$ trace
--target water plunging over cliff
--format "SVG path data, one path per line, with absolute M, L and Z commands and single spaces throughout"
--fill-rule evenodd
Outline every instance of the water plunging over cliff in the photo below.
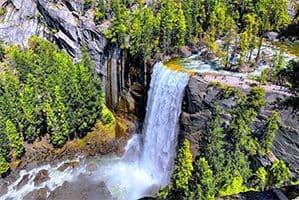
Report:
M 148 98 L 146 113 L 142 134 L 136 134 L 127 144 L 123 158 L 113 157 L 106 157 L 83 159 L 77 168 L 68 168 L 63 172 L 58 169 L 63 163 L 57 166 L 52 166 L 48 165 L 28 171 L 25 170 L 20 173 L 20 178 L 13 183 L 8 188 L 8 193 L 0 198 L 6 199 L 7 198 L 20 199 L 31 192 L 43 188 L 48 188 L 50 193 L 58 187 L 64 188 L 58 196 L 62 199 L 72 199 L 81 194 L 82 180 L 85 188 L 89 188 L 98 187 L 99 183 L 104 183 L 113 199 L 124 200 L 128 199 L 133 200 L 155 194 L 161 185 L 164 186 L 169 182 L 172 172 L 176 153 L 178 130 L 178 124 L 182 103 L 185 88 L 189 79 L 189 75 L 185 73 L 173 71 L 165 66 L 161 63 L 157 63 L 154 67 Z M 34 178 L 40 169 L 46 169 L 49 173 L 49 179 L 38 186 L 34 184 Z M 97 193 L 96 191 L 92 193 L 88 193 L 90 199 L 98 199 L 108 193 Z M 18 185 L 26 176 L 29 177 L 28 183 L 20 188 Z M 96 170 L 91 172 L 87 169 L 90 164 L 98 166 Z M 63 187 L 66 181 L 70 185 L 67 187 Z M 71 191 L 63 191 L 68 188 Z M 106 197 L 104 199 L 111 199 Z
M 178 122 L 181 111 L 182 102 L 184 91 L 189 79 L 189 75 L 185 73 L 176 72 L 167 68 L 161 63 L 157 63 L 154 68 L 148 98 L 145 121 L 144 120 L 143 137 L 143 149 L 140 160 L 140 166 L 153 176 L 158 183 L 163 185 L 167 184 L 171 175 L 176 153 L 177 139 L 179 126 Z

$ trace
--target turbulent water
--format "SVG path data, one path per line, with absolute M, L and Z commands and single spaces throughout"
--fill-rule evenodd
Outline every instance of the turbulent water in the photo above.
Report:
M 85 188 L 92 188 L 96 185 L 103 182 L 107 187 L 113 199 L 124 200 L 132 200 L 147 196 L 153 195 L 162 186 L 166 185 L 169 181 L 173 168 L 176 151 L 178 131 L 178 122 L 181 111 L 182 101 L 185 88 L 189 79 L 189 75 L 185 73 L 170 70 L 161 63 L 157 63 L 154 67 L 148 98 L 146 113 L 142 134 L 136 134 L 127 144 L 123 158 L 111 157 L 106 157 L 81 160 L 79 166 L 74 168 L 70 167 L 63 172 L 59 171 L 59 165 L 55 167 L 48 165 L 28 171 L 23 170 L 20 174 L 20 178 L 8 187 L 8 193 L 0 199 L 21 199 L 30 192 L 38 189 L 47 187 L 50 195 L 54 193 L 56 188 L 63 185 L 66 181 L 74 184 L 62 189 L 55 197 L 57 198 L 70 199 L 79 198 Z M 42 169 L 46 169 L 49 173 L 50 179 L 38 186 L 34 184 L 34 176 Z M 105 195 L 100 192 L 98 194 L 93 191 L 87 195 L 86 199 L 106 199 Z M 95 171 L 90 171 L 87 166 L 91 163 L 97 167 Z M 27 176 L 28 180 L 24 186 L 20 186 L 20 182 Z

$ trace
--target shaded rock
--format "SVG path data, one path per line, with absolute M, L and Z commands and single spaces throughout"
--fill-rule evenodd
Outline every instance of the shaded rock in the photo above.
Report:
M 66 181 L 62 184 L 63 185 L 56 188 L 52 191 L 51 192 L 49 196 L 48 195 L 48 200 L 58 200 L 56 199 L 71 200 L 72 198 L 71 196 L 72 192 L 70 188 L 71 188 L 71 187 L 69 182 Z M 76 198 L 74 199 L 78 199 L 80 198 Z M 80 189 L 79 187 L 78 189 Z
M 95 199 L 112 200 L 113 198 L 106 185 L 104 182 L 95 183 L 89 180 L 88 177 L 84 176 L 80 176 L 80 180 L 74 182 L 68 183 L 70 182 L 64 182 L 62 186 L 58 187 L 49 194 L 48 200 L 58 200 L 56 199 L 71 200 L 77 199 L 84 200 L 91 200 Z
M 50 179 L 48 171 L 44 169 L 43 169 L 39 171 L 36 175 L 33 181 L 34 181 L 34 185 L 36 186 L 39 185 L 44 182 Z
M 122 95 L 120 98 L 119 104 L 119 108 L 118 106 L 119 111 L 126 113 L 134 113 L 136 108 L 136 103 L 134 98 L 130 95 Z
M 29 174 L 25 174 L 17 185 L 16 184 L 17 189 L 19 189 L 25 185 L 28 184 L 29 180 Z
M 1 180 L 0 183 L 0 196 L 1 196 L 7 193 L 8 191 L 8 183 L 3 180 Z
M 189 47 L 185 46 L 182 46 L 179 50 L 180 57 L 186 58 L 191 56 L 192 54 L 191 49 L 190 51 Z
M 47 195 L 48 189 L 46 188 L 40 188 L 42 189 L 35 190 L 31 192 L 29 192 L 25 197 L 24 195 L 23 200 L 43 200 L 47 199 Z

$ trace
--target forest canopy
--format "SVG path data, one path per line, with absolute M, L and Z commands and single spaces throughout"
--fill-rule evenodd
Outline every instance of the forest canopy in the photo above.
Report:
M 109 1 L 99 0 L 85 0 L 85 10 L 91 8 L 95 9 L 95 21 L 99 24 L 104 20 L 111 20 L 111 27 L 103 32 L 108 39 L 119 44 L 121 48 L 128 49 L 131 54 L 146 60 L 162 53 L 169 53 L 176 52 L 181 46 L 185 45 L 192 46 L 197 45 L 206 46 L 210 53 L 215 54 L 224 58 L 226 68 L 229 64 L 229 58 L 235 55 L 230 55 L 232 51 L 240 54 L 239 64 L 245 64 L 255 63 L 259 58 L 264 34 L 268 31 L 279 31 L 289 25 L 292 20 L 288 14 L 288 4 L 287 0 L 244 0 L 240 1 L 230 0 L 160 0 L 147 4 L 141 0 L 113 0 Z M 224 43 L 220 46 L 216 39 L 222 39 Z M 258 49 L 257 55 L 253 55 L 253 49 Z
M 17 46 L 11 46 L 6 49 L 6 54 L 0 68 L 0 145 L 0 173 L 3 174 L 8 170 L 8 161 L 14 158 L 20 158 L 24 152 L 24 142 L 31 143 L 47 134 L 50 138 L 50 142 L 56 147 L 61 147 L 70 138 L 79 137 L 83 137 L 87 132 L 96 122 L 100 117 L 104 102 L 104 94 L 102 89 L 101 82 L 95 73 L 93 63 L 87 54 L 83 52 L 83 56 L 80 62 L 74 64 L 72 59 L 67 53 L 48 41 L 34 37 L 30 39 L 28 48 L 24 50 Z

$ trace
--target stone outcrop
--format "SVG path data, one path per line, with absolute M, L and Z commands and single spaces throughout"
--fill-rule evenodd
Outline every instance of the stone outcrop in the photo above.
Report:
M 101 79 L 105 89 L 107 106 L 113 110 L 118 110 L 121 95 L 125 97 L 130 94 L 130 86 L 136 82 L 143 83 L 145 74 L 143 72 L 139 72 L 137 80 L 131 80 L 129 67 L 130 69 L 131 60 L 127 62 L 126 55 L 116 44 L 109 43 L 102 33 L 103 26 L 95 24 L 93 20 L 93 10 L 83 11 L 83 0 L 0 0 L 0 7 L 6 7 L 6 12 L 0 18 L 0 39 L 7 45 L 13 44 L 25 47 L 28 45 L 28 40 L 34 35 L 47 39 L 65 49 L 69 54 L 75 58 L 75 62 L 81 58 L 81 49 L 85 48 L 87 52 L 91 57 L 95 64 L 96 71 Z M 140 103 L 139 99 L 134 99 L 130 102 Z M 144 97 L 147 92 L 143 90 L 140 95 Z M 134 109 L 135 114 L 139 111 Z M 145 101 L 142 98 L 141 103 Z
M 181 137 L 190 139 L 191 145 L 191 150 L 195 158 L 202 149 L 202 137 L 207 130 L 210 122 L 213 106 L 216 101 L 222 108 L 226 110 L 234 106 L 236 103 L 233 97 L 228 99 L 222 98 L 223 91 L 217 88 L 210 86 L 199 76 L 196 75 L 190 78 L 189 83 L 186 89 L 185 97 L 183 105 L 183 111 L 181 117 Z M 266 123 L 267 118 L 273 109 L 278 109 L 281 119 L 280 127 L 273 142 L 272 151 L 276 158 L 284 160 L 288 165 L 294 176 L 299 177 L 299 122 L 297 117 L 292 112 L 292 108 L 278 107 L 278 100 L 282 101 L 288 97 L 283 94 L 272 92 L 267 92 L 265 98 L 268 103 L 268 105 L 262 109 L 261 113 L 258 117 L 257 122 L 253 124 L 253 131 L 257 131 L 262 130 L 262 128 Z M 223 115 L 222 118 L 228 121 L 231 116 Z M 270 162 L 265 158 L 260 160 L 265 164 Z M 245 89 L 243 92 L 247 92 Z
M 43 169 L 44 170 L 40 170 L 35 177 L 33 181 L 34 181 L 34 185 L 36 186 L 39 185 L 44 182 L 50 179 L 49 174 L 47 170 Z

